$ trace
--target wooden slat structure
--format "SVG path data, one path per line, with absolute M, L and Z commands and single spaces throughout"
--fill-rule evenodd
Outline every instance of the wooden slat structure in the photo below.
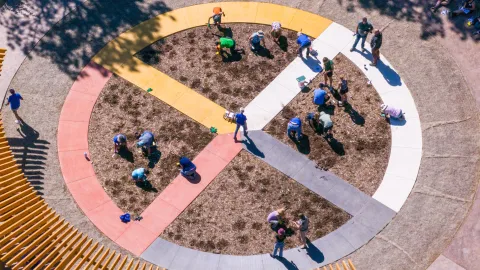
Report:
M 1 74 L 2 69 L 3 65 L 3 62 L 5 58 L 6 52 L 7 50 L 3 48 L 0 48 L 0 76 Z
M 356 270 L 355 266 L 354 265 L 350 259 L 346 260 L 348 261 L 343 261 L 327 265 L 322 267 L 316 268 L 313 270 Z
M 0 117 L 0 270 L 7 269 L 124 269 L 132 270 L 137 269 L 145 269 L 166 270 L 146 263 L 111 250 L 101 245 L 80 232 L 72 226 L 52 210 L 41 197 L 37 195 L 15 160 L 6 139 L 3 124 Z

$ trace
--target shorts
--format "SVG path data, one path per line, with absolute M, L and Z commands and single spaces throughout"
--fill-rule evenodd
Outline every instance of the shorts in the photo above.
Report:
M 346 95 L 344 94 L 348 93 L 349 90 L 348 87 L 345 89 L 340 89 L 339 93 L 342 95 Z
M 308 48 L 311 46 L 311 42 L 309 42 L 300 47 L 303 48 L 301 49 Z
M 333 72 L 331 69 L 330 71 L 326 71 L 325 74 L 330 78 L 332 78 L 333 74 Z
M 213 22 L 216 23 L 221 23 L 222 14 L 221 16 L 221 14 L 216 14 L 218 15 L 214 15 L 213 18 Z

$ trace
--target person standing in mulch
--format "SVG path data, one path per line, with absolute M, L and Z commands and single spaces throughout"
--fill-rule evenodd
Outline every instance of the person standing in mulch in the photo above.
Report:
M 303 50 L 305 49 L 307 50 L 306 57 L 308 58 L 310 54 L 311 48 L 311 42 L 310 38 L 306 35 L 300 32 L 298 32 L 297 35 L 297 43 L 299 46 L 298 52 L 299 56 L 303 58 Z
M 339 92 L 341 99 L 340 103 L 339 101 L 339 106 L 343 106 L 348 103 L 348 99 L 347 94 L 349 89 L 348 88 L 348 81 L 344 75 L 340 75 L 340 81 L 338 85 Z
M 23 119 L 18 115 L 18 109 L 20 108 L 21 102 L 19 101 L 23 100 L 23 97 L 18 93 L 16 93 L 14 89 L 10 89 L 9 91 L 11 95 L 9 96 L 6 104 L 4 105 L 6 106 L 10 105 L 10 107 L 16 119 L 15 122 L 17 124 L 24 123 Z
M 308 233 L 309 223 L 309 219 L 303 214 L 299 214 L 299 220 L 296 221 L 295 224 L 297 228 L 298 230 L 299 228 L 299 238 L 301 242 L 304 245 L 300 248 L 305 248 L 307 247 L 306 236 L 307 231 Z
M 280 229 L 279 229 L 276 236 L 275 237 L 276 241 L 274 247 L 273 254 L 269 255 L 272 257 L 276 258 L 277 256 L 277 252 L 279 253 L 278 257 L 283 257 L 283 251 L 285 243 L 284 242 L 286 238 L 286 233 L 284 229 L 282 228 Z
M 237 134 L 240 127 L 244 128 L 243 129 L 244 135 L 246 138 L 247 134 L 247 118 L 244 114 L 244 108 L 240 108 L 240 112 L 236 114 L 236 128 L 234 134 L 234 140 L 236 143 L 237 139 Z
M 381 31 L 375 28 L 373 37 L 372 37 L 370 45 L 371 45 L 373 61 L 370 64 L 370 66 L 376 66 L 380 57 L 380 48 L 382 45 L 383 37 Z
M 212 16 L 208 18 L 208 26 L 210 26 L 210 20 L 213 19 L 213 22 L 216 27 L 220 29 L 221 27 L 221 22 L 222 16 L 225 16 L 225 14 L 220 7 L 214 7 L 213 10 L 213 14 Z
M 279 38 L 281 37 L 282 33 L 281 23 L 276 21 L 277 22 L 273 22 L 271 26 L 272 26 L 272 28 L 270 32 L 272 37 L 273 37 L 274 42 L 278 44 L 279 42 Z
M 356 49 L 356 47 L 360 39 L 362 40 L 361 44 L 362 52 L 366 51 L 365 50 L 364 46 L 368 33 L 372 33 L 373 28 L 372 24 L 369 23 L 366 17 L 364 17 L 358 24 L 355 32 L 356 38 L 354 43 L 351 49 L 350 50 L 351 52 Z
M 330 91 L 334 91 L 333 90 L 332 86 L 333 82 L 334 64 L 332 60 L 331 60 L 326 57 L 325 56 L 322 60 L 324 65 L 324 84 L 327 85 L 327 79 L 329 82 L 329 87 Z

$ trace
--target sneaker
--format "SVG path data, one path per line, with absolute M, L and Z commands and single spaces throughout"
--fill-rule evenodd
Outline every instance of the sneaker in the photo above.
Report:
M 354 50 L 354 48 L 352 48 L 351 47 L 350 52 L 353 52 Z
M 367 50 L 364 48 L 362 48 L 362 52 L 365 53 Z
M 377 64 L 370 63 L 369 65 L 373 67 L 377 66 L 375 65 Z
M 15 120 L 15 123 L 17 124 L 21 123 L 17 120 Z

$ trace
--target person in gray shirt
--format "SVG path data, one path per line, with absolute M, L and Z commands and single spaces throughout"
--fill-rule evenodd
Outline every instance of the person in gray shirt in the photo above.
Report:
M 295 224 L 297 228 L 299 231 L 299 238 L 301 242 L 304 245 L 300 248 L 307 248 L 306 235 L 307 231 L 308 233 L 309 225 L 309 220 L 303 213 L 299 214 L 299 220 L 296 221 Z

